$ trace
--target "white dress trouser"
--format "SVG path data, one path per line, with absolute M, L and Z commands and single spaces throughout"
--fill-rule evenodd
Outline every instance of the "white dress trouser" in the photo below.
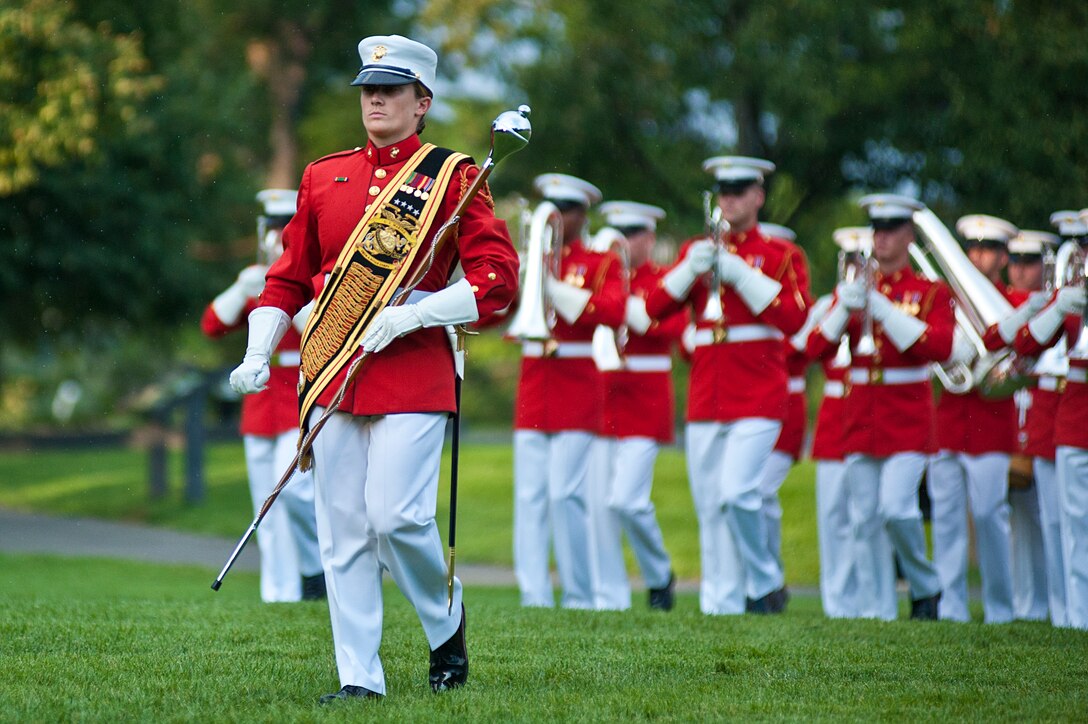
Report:
M 1048 615 L 1048 601 L 1045 557 L 1038 499 L 1034 484 L 1027 488 L 1009 488 L 1008 497 L 1010 511 L 1011 565 L 1014 617 L 1019 620 L 1046 620 Z
M 794 462 L 793 457 L 779 450 L 772 450 L 765 466 L 760 484 L 760 493 L 762 497 L 762 509 L 769 553 L 773 556 L 780 568 L 784 570 L 781 547 L 782 510 L 779 498 L 779 492 Z
M 523 606 L 553 606 L 554 602 L 548 564 L 549 556 L 549 536 L 552 540 L 562 591 L 561 605 L 567 608 L 592 608 L 594 603 L 589 559 L 587 554 L 588 536 L 588 513 L 586 500 L 593 434 L 581 431 L 546 433 L 530 430 L 514 430 L 514 566 Z
M 846 459 L 849 491 L 851 524 L 854 532 L 858 582 L 859 616 L 893 620 L 897 613 L 894 605 L 889 607 L 885 591 L 889 581 L 894 586 L 895 574 L 894 559 L 886 554 L 879 535 L 882 528 L 886 530 L 909 585 L 912 599 L 917 600 L 936 595 L 941 589 L 936 571 L 926 555 L 925 534 L 918 502 L 918 491 L 926 463 L 926 455 L 915 452 L 905 452 L 886 457 L 851 454 Z
M 460 626 L 463 588 L 455 577 L 452 616 L 447 604 L 447 568 L 435 518 L 441 456 L 447 415 L 443 413 L 420 413 L 365 417 L 336 412 L 329 419 L 313 445 L 318 531 L 325 572 L 337 666 L 341 685 L 356 685 L 384 695 L 386 687 L 383 669 L 378 653 L 382 635 L 382 570 L 388 570 L 398 587 L 415 609 L 432 650 L 448 640 Z M 318 407 L 310 415 L 314 423 L 324 410 Z
M 934 558 L 942 589 L 939 611 L 941 620 L 969 621 L 967 576 L 968 562 L 968 539 L 967 514 L 969 506 L 975 530 L 985 621 L 989 623 L 1006 623 L 1014 619 L 1013 606 L 1009 506 L 1007 501 L 1009 456 L 1003 452 L 974 455 L 941 451 L 929 461 L 928 491 L 932 505 L 931 525 L 933 538 Z
M 1080 629 L 1088 629 L 1088 449 L 1060 446 L 1057 450 L 1056 465 L 1061 511 L 1061 528 L 1068 625 Z
M 631 607 L 631 590 L 626 568 L 621 539 L 621 525 L 617 512 L 609 507 L 609 498 L 615 466 L 615 441 L 609 438 L 595 437 L 591 454 L 591 469 L 587 486 L 588 528 L 588 549 L 594 608 L 600 610 L 625 610 Z
M 780 432 L 782 422 L 761 418 L 747 418 L 728 423 L 710 422 L 688 422 L 686 429 L 686 443 L 689 478 L 699 526 L 702 572 L 700 592 L 700 609 L 707 614 L 736 614 L 745 612 L 745 598 L 758 599 L 782 587 L 784 582 L 782 570 L 767 549 L 760 484 L 764 467 Z
M 260 557 L 260 592 L 264 602 L 290 602 L 301 600 L 301 576 L 317 575 L 322 569 L 316 531 L 312 474 L 297 471 L 263 519 L 257 533 L 257 540 Z M 243 440 L 251 496 L 255 515 L 295 457 L 298 431 L 292 430 L 273 436 L 244 435 Z
M 1059 495 L 1055 462 L 1036 456 L 1033 460 L 1033 467 L 1046 565 L 1046 575 L 1050 620 L 1054 626 L 1064 627 L 1069 625 L 1066 606 L 1065 579 L 1061 530 L 1061 506 Z
M 819 459 L 816 463 L 816 480 L 815 485 L 818 541 L 820 566 L 820 586 L 821 600 L 825 615 L 832 618 L 854 618 L 857 614 L 857 585 L 853 538 L 849 517 L 848 492 L 845 476 L 845 462 Z

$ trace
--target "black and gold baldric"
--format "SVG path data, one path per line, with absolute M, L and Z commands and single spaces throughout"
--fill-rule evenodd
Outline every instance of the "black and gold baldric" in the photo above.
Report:
M 392 299 L 421 250 L 427 252 L 422 241 L 427 239 L 456 168 L 468 156 L 425 143 L 404 165 L 375 199 L 348 239 L 324 288 L 319 296 L 302 336 L 299 391 L 301 440 L 307 432 L 307 419 L 318 398 L 353 357 L 371 322 Z

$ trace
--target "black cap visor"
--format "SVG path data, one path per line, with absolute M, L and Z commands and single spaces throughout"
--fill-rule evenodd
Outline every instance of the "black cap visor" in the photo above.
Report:
M 870 223 L 874 231 L 887 230 L 892 230 L 897 228 L 912 221 L 911 217 L 896 217 L 892 218 L 879 218 L 871 219 Z
M 419 80 L 410 69 L 394 66 L 371 64 L 362 67 L 356 77 L 349 85 L 356 86 L 370 85 L 383 86 L 393 86 L 410 84 Z
M 757 179 L 752 179 L 730 180 L 720 180 L 715 183 L 714 189 L 718 195 L 734 196 L 743 194 L 752 186 L 758 183 Z
M 1009 264 L 1026 265 L 1040 263 L 1042 262 L 1042 255 L 1039 253 L 1009 253 Z
M 1007 242 L 995 239 L 967 239 L 965 242 L 965 249 L 978 248 L 1002 251 L 1007 251 Z

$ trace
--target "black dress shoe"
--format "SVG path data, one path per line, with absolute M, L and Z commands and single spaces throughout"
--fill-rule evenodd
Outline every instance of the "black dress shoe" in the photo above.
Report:
M 337 701 L 357 698 L 364 699 L 370 698 L 381 699 L 382 695 L 360 686 L 349 685 L 345 685 L 337 692 L 324 695 L 319 698 L 319 704 L 324 705 L 332 703 Z
M 460 687 L 466 682 L 468 675 L 468 657 L 465 636 L 465 627 L 466 617 L 463 605 L 460 625 L 451 638 L 430 653 L 429 681 L 432 691 L 437 692 Z
M 759 615 L 780 614 L 784 612 L 789 595 L 784 586 L 757 599 L 746 598 L 745 612 Z
M 674 607 L 675 576 L 674 573 L 670 571 L 670 577 L 666 586 L 662 588 L 649 589 L 649 608 L 658 610 L 669 611 Z
M 932 596 L 912 601 L 910 618 L 913 620 L 938 620 L 939 616 L 939 609 L 938 605 L 942 594 L 939 592 Z
M 302 576 L 302 600 L 318 600 L 325 599 L 327 595 L 324 573 L 319 573 L 312 576 Z

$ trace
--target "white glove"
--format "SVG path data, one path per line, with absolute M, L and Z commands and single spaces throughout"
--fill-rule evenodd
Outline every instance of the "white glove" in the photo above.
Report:
M 625 321 L 629 329 L 637 334 L 642 335 L 650 328 L 652 321 L 647 312 L 645 299 L 634 295 L 627 298 L 625 317 Z
M 1028 329 L 1033 338 L 1041 344 L 1046 344 L 1054 335 L 1062 325 L 1066 316 L 1072 314 L 1083 314 L 1085 307 L 1085 292 L 1083 288 L 1066 286 L 1059 290 L 1053 302 L 1028 323 Z
M 239 394 L 250 394 L 264 390 L 270 377 L 269 358 L 286 331 L 290 323 L 288 315 L 276 307 L 263 306 L 255 309 L 250 313 L 248 320 L 248 343 L 243 362 L 229 375 L 230 386 Z
M 697 328 L 694 323 L 689 323 L 682 332 L 681 337 L 681 345 L 686 352 L 690 355 L 692 355 L 696 348 L 696 340 Z
M 422 328 L 461 324 L 478 320 L 479 316 L 474 293 L 467 279 L 463 278 L 452 285 L 427 296 L 417 303 L 384 308 L 375 319 L 360 345 L 366 353 L 378 353 L 394 340 Z
M 900 310 L 885 296 L 874 290 L 870 290 L 869 297 L 870 310 L 874 320 L 882 324 L 886 335 L 899 352 L 903 352 L 910 348 L 924 333 L 927 327 L 926 323 Z
M 751 311 L 757 315 L 763 312 L 781 290 L 781 284 L 748 265 L 742 258 L 733 253 L 725 252 L 719 255 L 718 266 L 719 274 L 724 283 L 731 285 Z
M 545 281 L 545 290 L 553 307 L 558 315 L 569 324 L 573 324 L 581 315 L 592 296 L 592 292 L 587 290 L 559 280 L 549 274 Z
M 683 301 L 697 277 L 710 270 L 713 265 L 717 250 L 716 246 L 710 239 L 702 239 L 691 244 L 685 256 L 663 278 L 662 283 L 669 295 L 676 301 Z
M 947 361 L 950 365 L 959 363 L 964 365 L 969 366 L 974 362 L 977 356 L 977 350 L 974 345 L 969 341 L 964 333 L 957 327 L 954 331 L 952 351 Z
M 826 295 L 819 298 L 809 309 L 805 322 L 800 330 L 790 338 L 790 343 L 794 350 L 802 353 L 806 348 L 807 344 L 807 340 L 813 329 L 824 317 L 827 313 L 831 305 L 832 301 L 830 295 Z
M 1049 295 L 1045 292 L 1033 292 L 1026 301 L 1013 311 L 1010 316 L 998 322 L 997 327 L 998 332 L 1006 345 L 1012 344 L 1018 331 L 1034 316 L 1046 306 L 1049 300 Z
M 841 297 L 833 305 L 824 317 L 820 322 L 820 333 L 828 342 L 835 343 L 841 339 L 844 332 L 850 316 L 851 310 L 847 308 Z
M 836 293 L 841 305 L 850 311 L 857 311 L 864 308 L 866 296 L 864 283 L 859 280 L 851 282 L 840 282 L 836 288 Z
M 292 319 L 292 324 L 299 333 L 303 333 L 308 322 L 311 313 L 316 303 L 316 299 L 312 300 L 296 313 Z
M 249 299 L 257 297 L 263 289 L 267 268 L 259 265 L 253 265 L 242 270 L 234 283 L 215 298 L 211 304 L 213 310 L 220 321 L 229 326 L 237 323 Z

